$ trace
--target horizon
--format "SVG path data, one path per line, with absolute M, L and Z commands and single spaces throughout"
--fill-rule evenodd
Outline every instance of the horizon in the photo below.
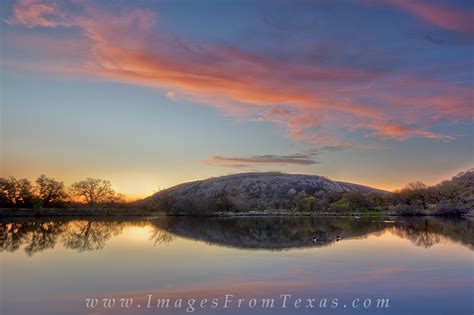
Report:
M 157 190 L 148 194 L 150 195 L 136 197 L 136 196 L 123 195 L 125 202 L 133 202 L 141 200 L 151 196 L 164 190 L 183 184 L 215 178 L 236 175 L 243 174 L 247 174 L 272 173 L 276 173 L 288 175 L 318 176 L 328 179 L 332 181 L 341 182 L 351 184 L 355 184 L 364 186 L 378 190 L 387 191 L 385 192 L 394 193 L 404 188 L 406 188 L 409 183 L 407 183 L 403 186 L 393 190 L 386 190 L 378 187 L 370 186 L 359 183 L 340 180 L 330 178 L 325 176 L 313 174 L 295 173 L 290 173 L 282 171 L 270 171 L 257 171 L 234 173 L 213 176 L 202 179 L 191 180 L 183 182 L 167 187 L 161 187 Z M 450 177 L 433 184 L 427 184 L 428 187 L 437 185 L 442 183 L 442 182 L 451 180 L 453 177 L 466 172 L 471 171 L 474 169 L 469 169 L 457 173 Z M 33 178 L 25 178 L 34 184 L 36 178 L 40 176 L 44 175 L 48 178 L 47 174 L 42 174 L 37 177 Z M 64 182 L 66 187 L 70 187 L 74 182 Z M 74 202 L 80 202 L 81 198 L 72 198 L 71 201 Z M 60 178 L 52 178 L 58 181 L 63 182 Z M 111 183 L 112 188 L 116 188 L 114 184 L 115 183 Z M 11 177 L 18 179 L 17 180 L 21 179 L 14 176 L 6 176 Z M 118 189 L 115 193 L 122 194 Z M 77 180 L 78 181 L 87 179 L 86 178 L 82 178 Z M 108 181 L 108 179 L 104 178 L 99 179 Z M 410 183 L 419 182 L 423 182 L 421 181 L 415 181 Z M 87 178 L 96 178 L 88 176 Z
M 474 3 L 470 1 L 340 1 L 301 2 L 297 7 L 286 1 L 260 2 L 179 3 L 154 1 L 85 2 L 81 1 L 10 0 L 5 2 L 0 13 L 2 41 L 1 65 L 2 69 L 1 128 L 2 156 L 0 177 L 11 176 L 33 180 L 42 173 L 68 184 L 89 177 L 106 179 L 130 201 L 185 182 L 249 171 L 294 173 L 323 176 L 330 179 L 392 191 L 417 180 L 431 186 L 474 167 L 473 122 L 473 84 Z

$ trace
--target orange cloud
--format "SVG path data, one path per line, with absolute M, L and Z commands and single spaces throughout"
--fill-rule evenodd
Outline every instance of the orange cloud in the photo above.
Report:
M 230 46 L 194 42 L 164 35 L 156 30 L 157 24 L 155 15 L 147 10 L 131 9 L 116 13 L 96 7 L 87 2 L 79 2 L 82 14 L 74 14 L 63 7 L 46 1 L 21 0 L 15 4 L 9 23 L 33 27 L 74 27 L 80 30 L 87 46 L 79 66 L 51 66 L 50 70 L 91 75 L 106 79 L 156 87 L 180 95 L 180 99 L 206 103 L 235 115 L 255 117 L 262 121 L 269 121 L 286 127 L 291 138 L 336 147 L 349 147 L 355 144 L 348 141 L 323 139 L 322 133 L 327 128 L 337 127 L 343 130 L 366 130 L 374 136 L 404 140 L 411 137 L 419 137 L 449 140 L 452 136 L 434 133 L 427 130 L 433 123 L 444 119 L 453 120 L 473 119 L 465 116 L 471 105 L 471 90 L 444 83 L 412 77 L 389 78 L 384 72 L 355 67 L 314 64 L 282 63 Z M 390 87 L 377 87 L 378 82 L 385 82 Z M 402 124 L 395 121 L 411 122 Z
M 389 123 L 384 124 L 378 124 L 360 125 L 360 127 L 373 130 L 376 136 L 397 138 L 403 140 L 410 137 L 420 137 L 434 139 L 448 140 L 452 140 L 455 138 L 453 136 L 441 134 L 419 129 L 411 128 L 399 124 Z
M 307 153 L 299 153 L 287 155 L 265 155 L 246 157 L 234 157 L 214 156 L 203 162 L 210 165 L 217 165 L 221 166 L 238 168 L 239 167 L 263 166 L 267 165 L 274 166 L 276 165 L 281 166 L 304 165 L 303 166 L 319 164 L 316 158 L 318 154 L 315 152 L 309 152 Z

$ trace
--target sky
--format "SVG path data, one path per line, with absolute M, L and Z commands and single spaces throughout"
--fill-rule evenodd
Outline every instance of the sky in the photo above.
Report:
M 473 124 L 474 42 L 474 2 L 409 0 L 216 1 L 90 1 L 6 0 L 0 9 L 1 51 L 1 175 L 34 179 L 42 173 L 69 183 L 89 177 L 109 179 L 117 190 L 132 198 L 139 198 L 183 182 L 239 172 L 258 171 L 275 171 L 310 174 L 392 190 L 417 180 L 433 184 L 474 166 Z

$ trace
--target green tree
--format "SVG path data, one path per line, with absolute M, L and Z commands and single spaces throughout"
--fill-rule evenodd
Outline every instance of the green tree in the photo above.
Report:
M 330 191 L 331 192 L 324 192 L 319 199 L 315 201 L 314 208 L 315 210 L 322 211 L 328 211 L 332 204 L 333 204 L 340 200 L 342 197 L 342 193 L 338 192 L 334 192 Z
M 307 195 L 305 191 L 301 191 L 294 195 L 293 200 L 295 207 L 297 211 L 304 211 L 306 203 Z
M 377 208 L 382 206 L 386 203 L 385 196 L 382 194 L 378 192 L 373 191 L 367 194 L 367 198 L 370 204 L 370 207 L 373 208 Z
M 308 196 L 310 197 L 306 198 L 305 208 L 304 209 L 306 212 L 313 211 L 315 206 L 315 200 L 316 200 L 314 196 Z
M 353 190 L 355 191 L 350 191 L 343 194 L 343 200 L 347 200 L 349 207 L 353 210 L 368 210 L 370 207 L 370 203 L 366 195 L 365 195 L 359 191 Z

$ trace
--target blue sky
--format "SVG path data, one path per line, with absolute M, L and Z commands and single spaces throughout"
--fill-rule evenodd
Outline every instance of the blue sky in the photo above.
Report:
M 116 1 L 63 1 L 21 0 L 6 2 L 1 11 L 2 51 L 2 175 L 33 178 L 43 173 L 69 183 L 87 176 L 109 178 L 118 190 L 132 198 L 145 196 L 155 191 L 181 182 L 236 172 L 272 170 L 314 174 L 393 190 L 417 179 L 432 184 L 473 166 L 473 76 L 474 4 L 469 1 L 409 1 L 397 0 L 375 1 Z

